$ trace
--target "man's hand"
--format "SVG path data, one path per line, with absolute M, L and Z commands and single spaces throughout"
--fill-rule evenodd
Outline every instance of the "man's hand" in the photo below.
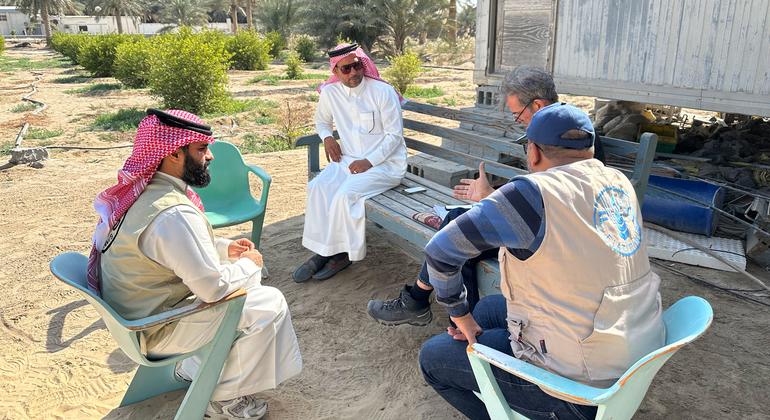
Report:
M 259 251 L 255 249 L 251 249 L 244 252 L 240 254 L 240 258 L 247 258 L 253 261 L 257 266 L 261 267 L 265 266 L 263 264 L 263 259 L 262 255 Z
M 246 238 L 243 238 L 232 241 L 228 247 L 228 258 L 235 259 L 239 258 L 243 252 L 256 249 L 253 242 Z
M 342 155 L 341 149 L 337 141 L 332 137 L 331 136 L 324 138 L 323 142 L 325 153 L 327 161 L 340 162 Z
M 478 202 L 490 195 L 495 191 L 489 183 L 484 168 L 484 162 L 481 162 L 479 166 L 479 175 L 478 179 L 461 179 L 459 184 L 454 187 L 453 192 L 453 196 L 459 199 L 470 200 Z
M 457 328 L 449 327 L 447 329 L 447 333 L 452 336 L 455 340 L 462 341 L 467 341 L 469 345 L 473 344 L 477 342 L 476 337 L 482 334 L 483 330 L 477 323 L 471 314 L 469 313 L 461 317 L 451 317 L 451 319 L 457 326 Z
M 349 169 L 352 174 L 357 174 L 365 172 L 373 166 L 367 159 L 362 159 L 354 161 L 349 165 Z

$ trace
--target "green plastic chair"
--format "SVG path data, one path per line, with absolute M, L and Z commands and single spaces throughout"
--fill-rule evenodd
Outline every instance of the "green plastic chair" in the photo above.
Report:
M 224 364 L 237 333 L 237 327 L 246 296 L 246 291 L 241 288 L 217 302 L 193 304 L 137 320 L 126 320 L 119 315 L 103 300 L 87 288 L 87 257 L 81 254 L 72 252 L 59 255 L 53 259 L 50 265 L 51 272 L 60 280 L 80 292 L 99 314 L 122 351 L 132 360 L 140 365 L 133 378 L 120 404 L 120 408 L 164 393 L 179 389 L 189 388 L 176 414 L 175 419 L 199 419 L 203 417 L 208 403 L 217 384 Z M 227 305 L 226 314 L 213 339 L 207 344 L 192 352 L 158 360 L 150 360 L 141 352 L 139 342 L 139 332 L 148 328 L 168 323 L 219 305 Z M 177 379 L 174 372 L 176 363 L 193 355 L 200 355 L 202 362 L 199 370 L 191 382 L 184 381 Z
M 231 226 L 251 221 L 252 225 L 251 240 L 258 249 L 259 245 L 271 180 L 271 176 L 258 166 L 246 164 L 239 151 L 233 144 L 222 141 L 217 141 L 209 147 L 215 158 L 210 164 L 211 182 L 207 187 L 194 189 L 200 196 L 205 208 L 205 213 L 209 221 L 214 228 Z M 250 191 L 248 175 L 250 171 L 262 181 L 262 192 L 259 200 L 254 199 Z
M 667 360 L 682 347 L 701 336 L 709 327 L 713 319 L 713 311 L 708 302 L 700 297 L 690 296 L 681 299 L 664 312 L 663 317 L 666 328 L 666 342 L 664 346 L 646 355 L 629 368 L 611 387 L 604 389 L 588 386 L 557 375 L 548 371 L 478 343 L 468 347 L 468 354 L 472 368 L 481 392 L 476 394 L 485 404 L 491 419 L 495 420 L 502 419 L 526 420 L 526 417 L 512 410 L 503 396 L 492 372 L 491 365 L 495 366 L 539 386 L 544 391 L 561 399 L 578 404 L 599 406 L 595 419 L 610 419 L 615 420 L 630 419 L 639 407 L 654 376 Z

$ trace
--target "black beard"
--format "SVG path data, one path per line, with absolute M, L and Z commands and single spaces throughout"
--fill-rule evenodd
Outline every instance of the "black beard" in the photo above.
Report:
M 183 173 L 181 179 L 189 185 L 191 186 L 200 188 L 208 186 L 211 180 L 210 174 L 208 170 L 208 162 L 201 165 L 199 165 L 192 159 L 186 156 L 185 160 Z

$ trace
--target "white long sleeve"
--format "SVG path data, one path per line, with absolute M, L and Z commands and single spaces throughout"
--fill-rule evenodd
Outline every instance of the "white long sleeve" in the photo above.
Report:
M 159 264 L 172 270 L 197 297 L 206 302 L 213 302 L 246 285 L 250 281 L 260 281 L 261 269 L 254 262 L 246 258 L 241 258 L 232 263 L 227 262 L 227 248 L 231 241 L 217 238 L 216 243 L 212 243 L 205 221 L 196 210 L 189 206 L 180 205 L 164 210 L 149 224 L 139 239 L 139 248 L 146 256 Z
M 394 88 L 386 83 L 365 77 L 359 86 L 351 89 L 339 82 L 323 87 L 315 113 L 315 123 L 316 131 L 321 139 L 331 136 L 335 126 L 340 136 L 340 143 L 343 155 L 355 159 L 368 159 L 373 166 L 385 164 L 392 165 L 394 170 L 403 172 L 406 167 L 406 149 L 403 137 L 403 125 L 400 103 Z

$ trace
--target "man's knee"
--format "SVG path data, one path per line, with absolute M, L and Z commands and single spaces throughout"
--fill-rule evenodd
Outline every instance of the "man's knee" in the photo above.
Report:
M 449 364 L 450 360 L 444 360 L 448 350 L 446 340 L 442 335 L 437 335 L 424 342 L 419 352 L 418 359 L 420 369 L 427 383 L 433 386 L 442 383 L 440 375 L 437 375 L 437 370 Z

